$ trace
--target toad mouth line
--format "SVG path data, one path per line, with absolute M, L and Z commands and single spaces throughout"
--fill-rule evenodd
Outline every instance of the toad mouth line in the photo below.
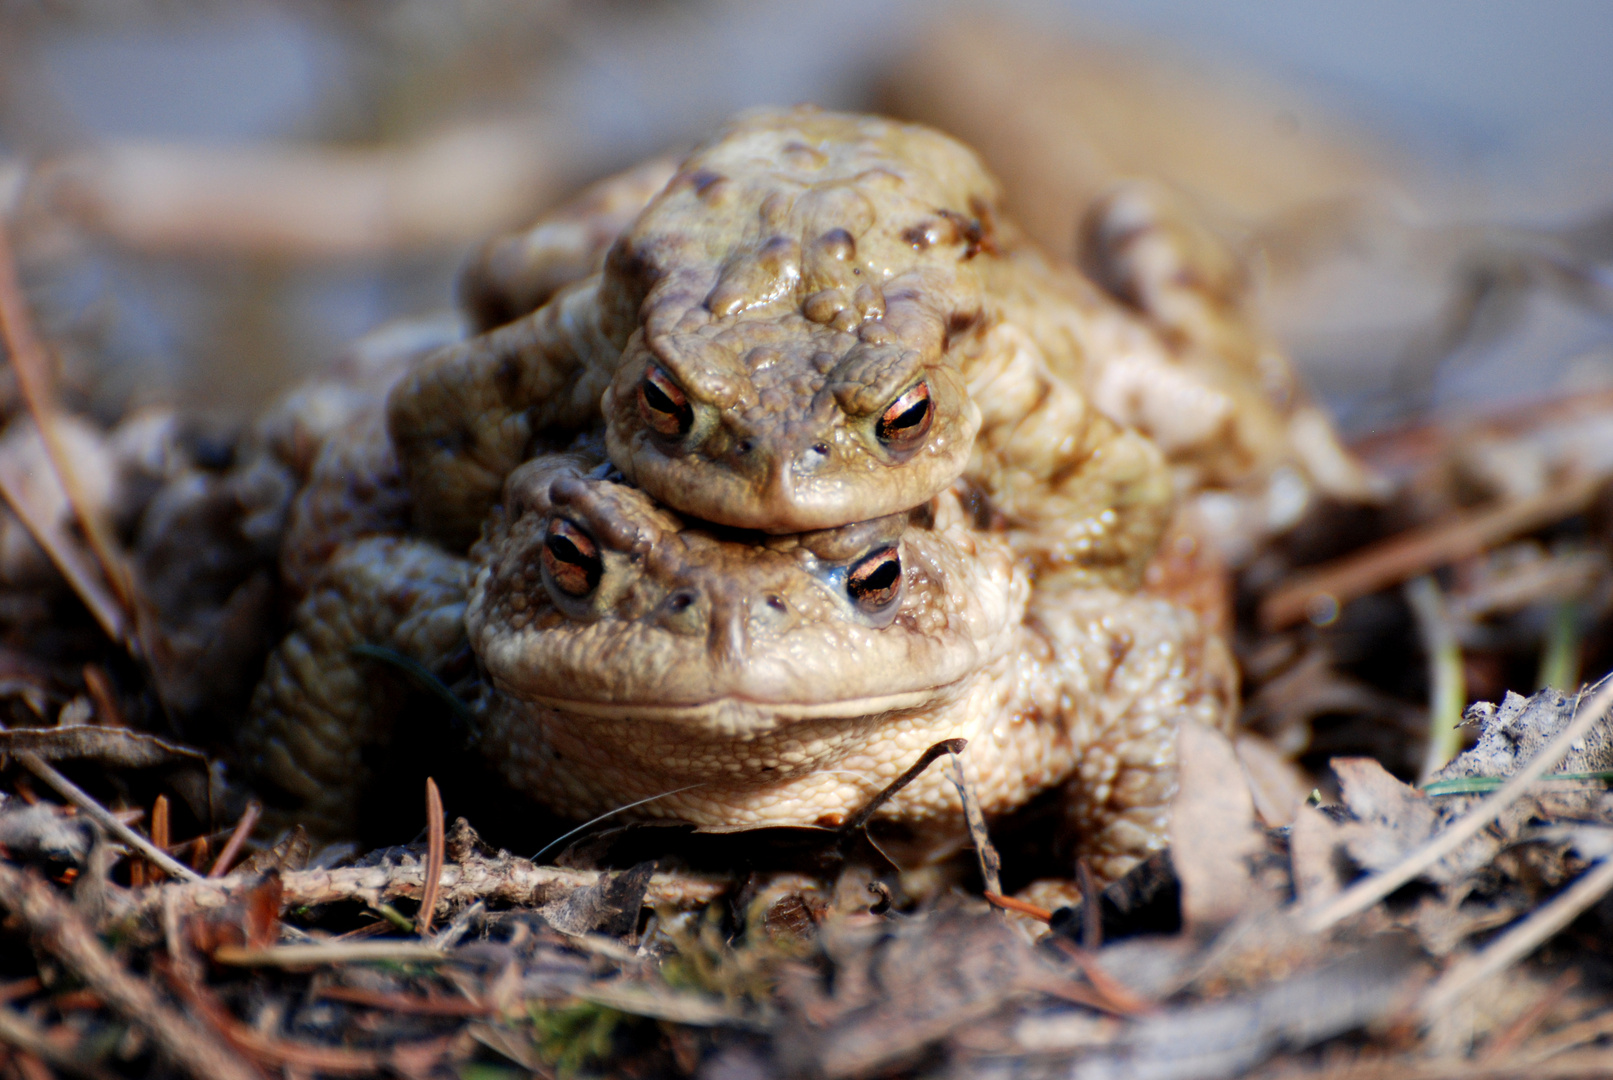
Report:
M 674 705 L 655 703 L 618 703 L 567 699 L 544 696 L 521 695 L 532 703 L 571 715 L 614 720 L 637 720 L 679 723 L 701 723 L 731 712 L 753 715 L 761 713 L 780 722 L 841 718 L 854 719 L 921 708 L 931 704 L 946 686 L 921 690 L 812 703 L 785 703 L 727 696 L 696 704 Z

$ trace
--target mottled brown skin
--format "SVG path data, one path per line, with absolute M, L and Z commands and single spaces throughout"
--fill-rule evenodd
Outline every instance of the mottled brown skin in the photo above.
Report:
M 349 540 L 336 548 L 324 572 L 294 610 L 291 631 L 271 654 L 251 702 L 248 718 L 236 735 L 237 759 L 271 807 L 285 813 L 285 823 L 303 823 L 318 835 L 338 837 L 356 834 L 362 796 L 372 779 L 367 762 L 376 749 L 390 745 L 396 706 L 376 679 L 375 662 L 352 652 L 355 645 L 382 645 L 430 669 L 438 669 L 464 645 L 464 603 L 471 566 L 427 541 L 401 536 L 371 535 Z
M 503 518 L 490 530 L 466 613 L 468 634 L 494 691 L 481 721 L 481 742 L 514 786 L 580 817 L 663 794 L 637 812 L 715 827 L 836 823 L 857 810 L 936 742 L 959 735 L 971 741 L 963 759 L 985 813 L 1010 811 L 1047 787 L 1068 784 L 1066 803 L 1079 848 L 1109 878 L 1161 844 L 1174 782 L 1175 732 L 1185 718 L 1220 727 L 1231 722 L 1236 680 L 1225 648 L 1192 612 L 1162 599 L 1103 588 L 1032 584 L 1005 538 L 977 530 L 954 492 L 944 492 L 914 516 L 751 545 L 686 528 L 637 490 L 586 477 L 577 458 L 553 457 L 528 463 L 510 477 Z M 603 571 L 587 596 L 569 596 L 543 567 L 543 545 L 557 518 L 583 530 L 600 548 Z M 957 836 L 962 811 L 943 773 L 935 769 L 898 795 L 879 812 L 931 834 Z M 893 543 L 901 552 L 902 590 L 891 611 L 875 616 L 859 610 L 847 589 L 845 570 Z
M 1097 285 L 1024 245 L 993 210 L 994 188 L 969 152 L 932 131 L 799 109 L 744 117 L 692 155 L 607 252 L 603 239 L 649 186 L 641 174 L 484 251 L 470 277 L 466 301 L 487 320 L 536 303 L 536 309 L 414 365 L 388 397 L 387 440 L 358 424 L 323 450 L 296 510 L 310 591 L 260 690 L 244 745 L 255 768 L 341 824 L 366 743 L 387 738 L 348 646 L 366 640 L 435 666 L 470 641 L 489 683 L 479 720 L 482 745 L 515 786 L 577 817 L 695 784 L 635 811 L 716 826 L 832 822 L 853 811 L 940 738 L 969 737 L 968 767 L 988 812 L 1004 812 L 1061 783 L 1082 846 L 1107 876 L 1162 843 L 1180 721 L 1229 722 L 1236 677 L 1213 621 L 1140 585 L 1166 579 L 1173 597 L 1215 592 L 1172 577 L 1156 554 L 1177 493 L 1256 479 L 1282 455 L 1286 368 L 1253 329 L 1233 265 L 1154 203 L 1118 199 L 1095 210 L 1087 241 Z M 904 590 L 893 615 L 873 621 L 847 598 L 846 566 L 891 542 L 901 550 Z M 547 530 L 560 517 L 592 539 L 603 563 L 586 596 L 558 593 L 542 566 Z M 918 379 L 931 392 L 932 426 L 904 460 L 881 459 L 867 424 Z M 884 813 L 942 833 L 959 829 L 955 799 L 936 772 L 892 802 Z M 650 368 L 688 403 L 688 432 L 657 433 L 639 397 Z M 410 499 L 414 536 L 364 536 L 393 529 Z M 592 468 L 606 451 L 626 483 Z M 558 454 L 576 432 L 590 432 L 582 450 Z
M 1224 646 L 1191 611 L 1160 598 L 1062 583 L 1035 586 L 1004 536 L 978 530 L 951 490 L 914 513 L 812 534 L 740 541 L 686 525 L 633 488 L 598 477 L 598 449 L 541 456 L 515 470 L 486 537 L 466 560 L 419 539 L 373 536 L 346 542 L 296 613 L 294 631 L 272 657 L 241 741 L 248 767 L 333 832 L 351 829 L 367 753 L 390 736 L 357 643 L 381 644 L 431 668 L 456 655 L 467 635 L 488 681 L 476 722 L 480 747 L 514 787 L 574 817 L 681 789 L 634 812 L 715 827 L 834 823 L 852 813 L 941 738 L 967 737 L 964 763 L 986 813 L 1003 813 L 1061 784 L 1078 848 L 1109 878 L 1161 844 L 1174 777 L 1175 730 L 1185 717 L 1220 726 L 1230 722 L 1236 684 Z M 961 811 L 941 771 L 932 771 L 880 811 L 938 841 L 961 834 Z M 567 593 L 542 554 L 558 519 L 597 546 L 601 572 L 581 594 Z M 901 576 L 889 603 L 868 610 L 847 586 L 859 566 L 893 548 L 900 555 Z
M 610 458 L 628 479 L 670 508 L 720 524 L 785 534 L 866 520 L 920 505 L 962 474 L 991 511 L 1025 540 L 1027 557 L 1110 584 L 1132 585 L 1169 512 L 1171 489 L 1164 462 L 1145 437 L 1118 428 L 1092 407 L 1087 387 L 1096 358 L 1114 351 L 1161 351 L 1151 332 L 1105 293 L 1033 252 L 996 212 L 996 185 L 966 148 L 927 128 L 800 108 L 747 114 L 695 151 L 610 250 L 601 273 L 561 288 L 541 308 L 420 365 L 391 395 L 389 422 L 412 491 L 419 529 L 459 547 L 470 542 L 505 477 L 542 438 L 603 423 Z M 929 395 L 928 428 L 909 441 L 880 438 L 895 401 L 921 385 Z M 642 388 L 652 371 L 688 411 L 658 429 Z M 478 265 L 477 304 L 492 290 L 485 258 Z M 1079 489 L 1118 494 L 1093 511 Z
M 476 333 L 482 333 L 524 316 L 546 303 L 560 289 L 601 271 L 607 250 L 673 176 L 679 160 L 673 156 L 652 159 L 593 185 L 548 213 L 531 229 L 491 238 L 467 261 L 458 283 L 459 300 Z

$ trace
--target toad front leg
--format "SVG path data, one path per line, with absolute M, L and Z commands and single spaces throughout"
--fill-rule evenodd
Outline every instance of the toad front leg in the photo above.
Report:
M 1170 806 L 1177 787 L 1177 742 L 1180 725 L 1188 719 L 1225 732 L 1233 725 L 1237 699 L 1237 671 L 1229 650 L 1191 611 L 1161 599 L 1099 590 L 1040 589 L 1033 598 L 1027 624 L 1049 640 L 1063 694 L 1065 722 L 1077 749 L 1075 771 L 1064 784 L 1068 842 L 1103 882 L 1116 880 L 1145 856 L 1166 846 Z
M 622 350 L 601 329 L 598 302 L 600 279 L 597 275 L 563 290 L 544 307 L 516 321 L 428 357 L 393 388 L 387 403 L 388 427 L 414 501 L 414 527 L 457 551 L 474 541 L 507 476 L 529 454 L 535 434 L 564 437 L 600 420 L 600 400 Z
M 351 835 L 356 828 L 360 797 L 371 776 L 366 759 L 389 744 L 397 708 L 383 700 L 373 677 L 376 661 L 354 652 L 355 645 L 380 645 L 434 671 L 464 647 L 463 617 L 470 565 L 422 541 L 390 537 L 371 537 L 343 545 L 293 616 L 293 630 L 271 654 L 238 740 L 242 761 L 266 796 L 277 791 L 293 818 L 325 836 Z
M 1039 345 L 1016 324 L 1004 322 L 991 330 L 985 361 L 972 372 L 969 395 L 982 404 L 983 422 L 965 478 L 984 497 L 976 514 L 982 525 L 1005 530 L 1017 554 L 1028 560 L 1040 578 L 1088 587 L 1135 588 L 1172 512 L 1174 497 L 1165 461 L 1155 445 L 1136 430 L 1119 427 L 1096 410 L 1077 387 L 1053 374 Z

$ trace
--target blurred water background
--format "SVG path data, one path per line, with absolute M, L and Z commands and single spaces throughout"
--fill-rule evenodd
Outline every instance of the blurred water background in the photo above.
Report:
M 959 6 L 907 0 L 835 0 L 814 4 L 725 0 L 233 2 L 0 2 L 0 202 L 22 255 L 29 289 L 86 405 L 105 416 L 144 402 L 178 402 L 230 424 L 375 325 L 449 305 L 455 268 L 479 237 L 520 223 L 583 182 L 657 150 L 686 144 L 739 107 L 772 102 L 890 110 L 947 126 L 979 144 L 1042 242 L 1062 252 L 1088 191 L 1129 172 L 1153 172 L 1188 190 L 1263 276 L 1271 315 L 1304 372 L 1352 432 L 1378 430 L 1430 405 L 1446 410 L 1613 383 L 1613 11 L 1605 2 L 1205 2 L 1201 0 L 1090 0 Z

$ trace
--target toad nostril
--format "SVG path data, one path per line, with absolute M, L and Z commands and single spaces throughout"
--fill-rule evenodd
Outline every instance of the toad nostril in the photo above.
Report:
M 736 445 L 736 453 L 742 456 L 750 454 L 754 448 L 754 443 L 748 439 L 738 441 Z
M 766 600 L 768 606 L 775 611 L 782 613 L 787 611 L 787 606 L 783 598 L 775 594 L 768 596 Z
M 830 448 L 827 443 L 819 442 L 810 445 L 797 454 L 793 463 L 795 469 L 799 472 L 805 474 L 812 474 L 826 467 L 830 460 Z
M 695 599 L 692 593 L 686 592 L 679 592 L 672 595 L 667 602 L 668 610 L 674 614 L 680 614 L 693 605 Z

